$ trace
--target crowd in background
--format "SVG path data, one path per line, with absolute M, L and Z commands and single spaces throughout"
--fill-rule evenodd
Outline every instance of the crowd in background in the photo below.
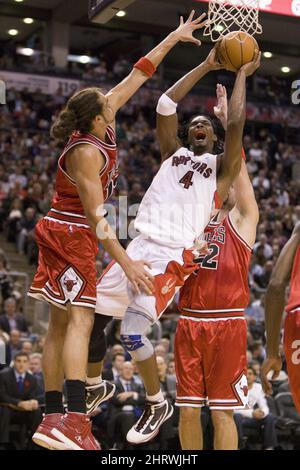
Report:
M 7 93 L 7 104 L 0 109 L 0 231 L 7 241 L 14 245 L 17 252 L 27 257 L 28 264 L 36 265 L 38 253 L 34 237 L 34 228 L 39 219 L 49 210 L 54 192 L 58 149 L 49 137 L 49 129 L 59 110 L 66 100 L 60 88 L 54 96 L 11 89 Z M 259 371 L 265 356 L 264 317 L 264 297 L 274 265 L 282 248 L 290 236 L 296 222 L 300 220 L 300 148 L 283 141 L 266 128 L 260 128 L 250 135 L 245 134 L 244 143 L 248 170 L 251 177 L 260 211 L 260 219 L 249 274 L 251 292 L 250 303 L 245 312 L 248 324 L 248 361 L 255 373 L 255 382 L 259 383 Z M 123 108 L 118 117 L 117 129 L 120 169 L 120 175 L 116 193 L 110 200 L 118 213 L 118 196 L 128 196 L 128 206 L 139 203 L 157 171 L 160 163 L 159 149 L 155 134 L 155 117 L 154 108 L 150 99 L 153 89 L 146 87 L 140 94 L 138 99 L 132 101 Z M 9 261 L 4 252 L 0 250 L 0 342 L 6 347 L 6 367 L 10 366 L 15 358 L 24 364 L 19 367 L 33 378 L 31 395 L 22 401 L 32 402 L 30 413 L 43 404 L 43 379 L 41 359 L 45 337 L 35 334 L 35 325 L 28 325 L 20 285 L 11 279 Z M 98 409 L 93 419 L 96 432 L 107 447 L 124 447 L 126 430 L 141 412 L 145 397 L 142 384 L 134 365 L 120 344 L 119 323 L 115 321 L 110 325 L 108 335 L 108 349 L 104 376 L 116 382 L 118 393 L 111 402 Z M 178 313 L 175 301 L 151 332 L 151 339 L 154 343 L 163 390 L 170 400 L 174 400 L 176 388 L 173 345 Z M 178 411 L 165 425 L 153 445 L 165 449 L 178 447 Z M 120 59 L 112 69 L 113 76 L 120 77 L 127 73 L 125 59 Z M 99 275 L 111 259 L 100 247 L 97 263 Z M 16 378 L 23 375 L 23 387 L 15 391 L 18 400 L 25 392 L 26 376 L 16 371 Z M 203 416 L 203 424 L 207 432 L 207 446 L 210 446 L 208 411 Z M 5 370 L 0 375 L 0 405 L 3 400 L 4 387 L 3 376 Z M 285 365 L 279 381 L 288 388 Z M 106 70 L 105 59 L 97 66 Z M 6 444 L 2 439 L 0 425 L 0 446 Z M 186 114 L 181 114 L 179 119 L 186 120 Z M 129 240 L 123 239 L 122 243 L 125 247 Z M 300 417 L 295 414 L 294 419 L 300 421 Z M 87 66 L 84 73 L 90 73 Z

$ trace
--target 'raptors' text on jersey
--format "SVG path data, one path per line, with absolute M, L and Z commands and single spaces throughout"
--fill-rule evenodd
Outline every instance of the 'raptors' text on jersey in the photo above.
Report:
M 196 156 L 186 148 L 181 148 L 162 164 L 162 165 L 145 195 L 139 209 L 135 224 L 135 228 L 142 234 L 158 243 L 178 248 L 191 248 L 194 242 L 203 232 L 209 220 L 216 190 L 216 169 L 217 161 L 216 156 L 208 153 L 200 156 Z
M 205 228 L 205 237 L 209 244 L 210 254 L 199 258 L 199 270 L 192 275 L 186 282 L 181 292 L 180 301 L 180 309 L 185 311 L 189 310 L 194 311 L 196 316 L 202 312 L 207 316 L 212 317 L 213 315 L 226 317 L 226 310 L 231 317 L 234 311 L 241 315 L 243 311 L 247 306 L 249 301 L 248 274 L 249 266 L 252 250 L 250 246 L 239 236 L 233 225 L 229 214 L 220 225 L 212 222 Z

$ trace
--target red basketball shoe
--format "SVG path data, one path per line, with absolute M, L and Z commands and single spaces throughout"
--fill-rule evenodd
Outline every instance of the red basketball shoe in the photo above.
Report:
M 46 448 L 52 450 L 71 450 L 70 446 L 67 446 L 54 437 L 51 433 L 51 431 L 55 426 L 59 424 L 62 419 L 63 415 L 61 414 L 55 413 L 53 414 L 45 415 L 41 423 L 35 432 L 32 438 L 33 442 L 38 445 Z
M 61 442 L 73 450 L 101 450 L 100 445 L 94 437 L 91 430 L 91 423 L 87 415 L 73 412 L 69 412 L 64 416 L 60 422 L 56 423 L 55 427 L 52 428 L 51 434 Z

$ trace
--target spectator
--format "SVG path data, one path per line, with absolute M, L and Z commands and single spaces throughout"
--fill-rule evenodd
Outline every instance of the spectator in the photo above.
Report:
M 19 330 L 15 329 L 14 329 L 10 332 L 9 346 L 11 359 L 14 359 L 17 353 L 21 352 L 22 348 L 21 336 L 21 332 Z
M 159 378 L 161 384 L 161 388 L 165 398 L 169 398 L 172 401 L 174 401 L 176 396 L 176 377 L 173 375 L 168 375 L 167 372 L 167 363 L 166 363 L 164 358 L 160 356 L 157 356 L 156 359 Z
M 20 220 L 19 225 L 19 230 L 17 242 L 17 246 L 19 254 L 24 254 L 26 250 L 28 237 L 30 233 L 34 228 L 36 224 L 36 212 L 35 208 L 31 207 L 28 207 L 25 212 L 25 216 Z
M 173 360 L 169 360 L 168 362 L 167 369 L 167 373 L 168 375 L 172 375 L 175 376 L 175 361 Z
M 112 380 L 115 382 L 119 379 L 125 360 L 125 355 L 122 353 L 117 353 L 113 358 L 111 368 L 109 368 L 103 371 L 103 378 L 107 380 Z
M 259 432 L 263 430 L 263 447 L 267 450 L 273 450 L 277 445 L 277 438 L 275 428 L 275 417 L 270 413 L 264 393 L 261 384 L 256 382 L 257 377 L 255 371 L 252 367 L 248 367 L 247 376 L 249 395 L 249 409 L 239 410 L 234 413 L 234 417 L 238 431 L 239 441 L 239 447 L 241 448 L 243 444 L 243 439 L 246 434 L 248 429 L 253 429 L 257 430 L 257 440 L 260 441 L 260 436 Z
M 258 248 L 261 248 L 263 255 L 266 259 L 267 259 L 271 258 L 273 253 L 272 248 L 272 246 L 267 242 L 267 238 L 265 234 L 262 234 L 260 237 L 259 241 L 254 245 L 253 250 L 256 255 Z
M 44 386 L 44 379 L 42 369 L 42 355 L 39 353 L 34 353 L 29 356 L 29 372 L 36 378 L 37 384 L 37 399 L 40 405 L 44 404 L 45 403 L 45 399 L 44 395 L 45 391 Z
M 9 443 L 9 435 L 10 425 L 14 423 L 25 425 L 32 435 L 41 421 L 42 415 L 37 399 L 37 383 L 35 378 L 28 372 L 29 362 L 28 356 L 23 353 L 18 353 L 15 358 L 13 367 L 4 370 L 0 372 L 0 402 L 3 406 L 0 406 L 0 442 L 3 446 Z
M 31 341 L 27 340 L 23 342 L 22 347 L 22 352 L 28 355 L 29 357 L 33 352 L 33 343 Z
M 137 384 L 134 378 L 134 367 L 132 363 L 128 361 L 123 363 L 119 377 L 116 381 L 116 391 L 114 396 L 111 401 L 110 413 L 108 431 L 112 440 L 119 439 L 121 443 L 125 443 L 126 448 L 129 449 L 133 447 L 126 443 L 126 437 L 127 433 L 141 413 L 141 408 L 145 402 L 145 393 L 140 384 Z
M 28 326 L 24 316 L 16 311 L 16 300 L 10 296 L 4 303 L 4 314 L 0 316 L 0 328 L 7 333 L 10 334 L 11 330 L 17 329 L 23 333 L 28 333 Z
M 11 296 L 12 290 L 12 283 L 9 277 L 8 262 L 3 250 L 0 250 L 0 292 L 2 299 L 2 300 L 6 300 L 7 298 Z

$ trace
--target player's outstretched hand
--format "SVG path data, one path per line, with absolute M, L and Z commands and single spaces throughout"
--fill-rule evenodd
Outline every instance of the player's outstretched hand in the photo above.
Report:
M 278 357 L 267 357 L 263 363 L 261 369 L 260 378 L 261 376 L 261 381 L 263 389 L 266 394 L 267 395 L 271 395 L 273 391 L 272 386 L 270 382 L 267 377 L 268 373 L 273 370 L 272 380 L 276 380 L 282 368 L 282 361 L 280 356 L 276 356 Z
M 261 52 L 258 50 L 256 50 L 254 59 L 253 60 L 253 61 L 246 64 L 242 66 L 240 70 L 243 70 L 248 78 L 249 75 L 250 76 L 255 73 L 256 70 L 260 67 L 261 59 Z
M 217 100 L 217 104 L 214 108 L 214 112 L 215 116 L 219 119 L 222 124 L 224 129 L 226 130 L 227 126 L 228 107 L 227 92 L 226 87 L 221 85 L 222 84 L 217 84 L 216 92 Z
M 195 9 L 194 11 L 193 9 L 188 18 L 185 22 L 182 16 L 180 18 L 180 24 L 176 30 L 172 34 L 178 41 L 187 42 L 191 42 L 199 46 L 201 45 L 201 41 L 197 39 L 192 34 L 197 30 L 202 28 L 206 25 L 206 21 L 202 21 L 205 17 L 207 13 L 204 13 L 194 20 Z
M 133 285 L 134 289 L 137 294 L 140 294 L 142 289 L 147 295 L 153 295 L 154 289 L 154 283 L 153 285 L 154 280 L 153 276 L 145 270 L 145 266 L 151 269 L 150 263 L 144 260 L 133 261 L 129 264 L 124 271 L 127 277 Z
M 224 66 L 219 62 L 217 54 L 218 46 L 218 44 L 216 44 L 214 48 L 211 50 L 206 59 L 205 62 L 210 68 L 210 70 L 215 70 L 224 69 Z

